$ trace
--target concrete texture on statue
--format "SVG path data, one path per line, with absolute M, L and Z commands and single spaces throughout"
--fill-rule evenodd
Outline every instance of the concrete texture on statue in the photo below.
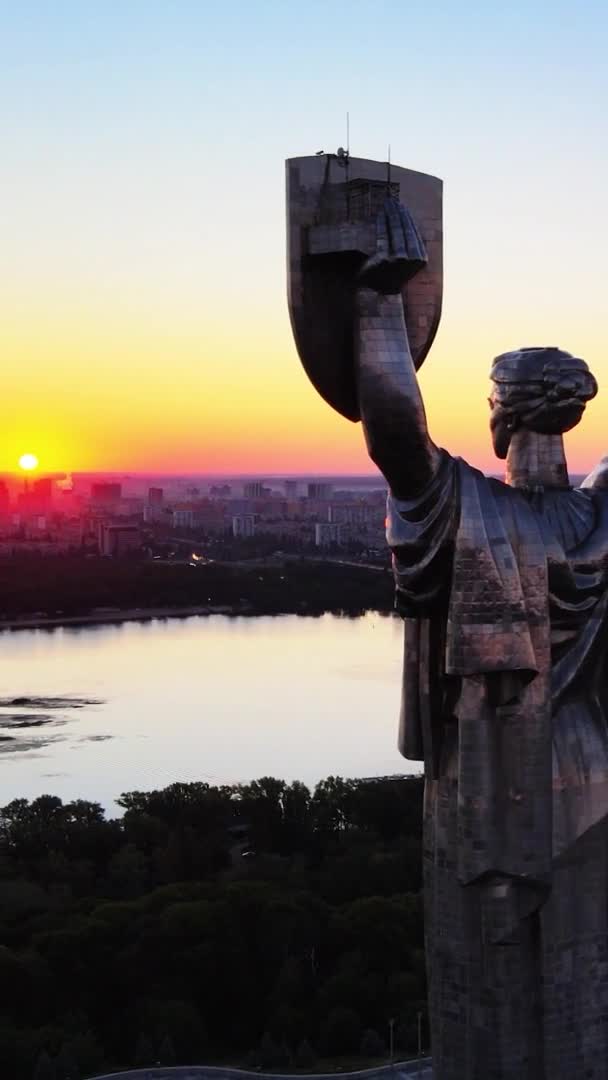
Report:
M 493 364 L 490 423 L 496 456 L 506 460 L 506 484 L 487 476 L 435 446 L 429 435 L 408 335 L 409 325 L 397 279 L 412 280 L 407 264 L 413 218 L 388 189 L 376 217 L 377 252 L 356 268 L 352 296 L 352 381 L 369 451 L 390 485 L 386 536 L 393 552 L 397 607 L 404 619 L 405 645 L 399 744 L 406 757 L 424 760 L 426 780 L 424 826 L 425 917 L 434 1080 L 608 1080 L 608 692 L 606 668 L 608 601 L 608 462 L 599 466 L 579 490 L 570 487 L 561 435 L 576 425 L 598 388 L 584 361 L 554 347 L 521 349 L 497 357 Z M 326 320 L 332 313 L 322 306 L 312 317 Z M 414 275 L 422 259 L 414 252 Z M 344 378 L 338 359 L 334 377 Z

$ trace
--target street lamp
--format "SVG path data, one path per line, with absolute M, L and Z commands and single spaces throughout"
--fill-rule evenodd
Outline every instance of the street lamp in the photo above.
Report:
M 423 1012 L 418 1010 L 417 1015 L 417 1021 L 418 1051 L 417 1049 L 418 1057 L 418 1073 L 421 1074 L 422 1064 L 422 1024 Z
M 388 1022 L 389 1026 L 389 1061 L 391 1068 L 393 1064 L 394 1054 L 394 1030 L 395 1018 L 390 1018 Z

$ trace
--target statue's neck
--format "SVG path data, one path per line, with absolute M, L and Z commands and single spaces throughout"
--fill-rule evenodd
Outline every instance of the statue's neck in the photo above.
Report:
M 566 488 L 570 486 L 566 462 L 562 435 L 549 435 L 536 433 L 521 427 L 511 438 L 506 464 L 506 482 L 511 486 L 530 489 L 541 488 Z

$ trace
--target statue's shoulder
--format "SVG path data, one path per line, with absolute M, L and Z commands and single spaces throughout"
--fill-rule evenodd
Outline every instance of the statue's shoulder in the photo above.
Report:
M 603 457 L 588 476 L 584 480 L 580 486 L 583 489 L 591 489 L 608 491 L 608 455 Z
M 517 493 L 515 489 L 507 484 L 500 478 L 491 474 L 487 474 L 475 467 L 471 465 L 465 460 L 461 458 L 457 458 L 456 460 L 461 481 L 467 484 L 474 484 L 478 491 L 486 491 L 491 494 L 496 498 L 503 498 L 510 499 Z

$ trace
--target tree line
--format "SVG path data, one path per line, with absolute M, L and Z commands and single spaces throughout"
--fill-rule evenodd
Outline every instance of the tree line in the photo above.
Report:
M 11 1080 L 77 1080 L 103 1071 L 155 1064 L 217 1063 L 303 1070 L 345 1062 L 355 1065 L 387 1057 L 390 1029 L 396 1055 L 417 1051 L 417 1014 L 426 1007 L 421 884 L 422 781 L 419 777 L 354 781 L 329 776 L 311 791 L 303 784 L 266 777 L 245 785 L 174 784 L 160 791 L 124 793 L 117 801 L 123 816 L 109 819 L 99 804 L 81 799 L 69 802 L 47 795 L 33 800 L 17 799 L 0 810 L 0 1061 Z
M 317 614 L 333 611 L 356 615 L 370 609 L 389 612 L 393 607 L 393 581 L 389 570 L 327 562 L 299 560 L 271 565 L 246 566 L 215 563 L 192 565 L 151 560 L 138 557 L 113 560 L 94 556 L 68 555 L 45 558 L 33 554 L 0 559 L 0 620 L 43 612 L 51 617 L 86 615 L 100 607 L 135 608 L 224 605 L 258 614 L 296 613 Z

